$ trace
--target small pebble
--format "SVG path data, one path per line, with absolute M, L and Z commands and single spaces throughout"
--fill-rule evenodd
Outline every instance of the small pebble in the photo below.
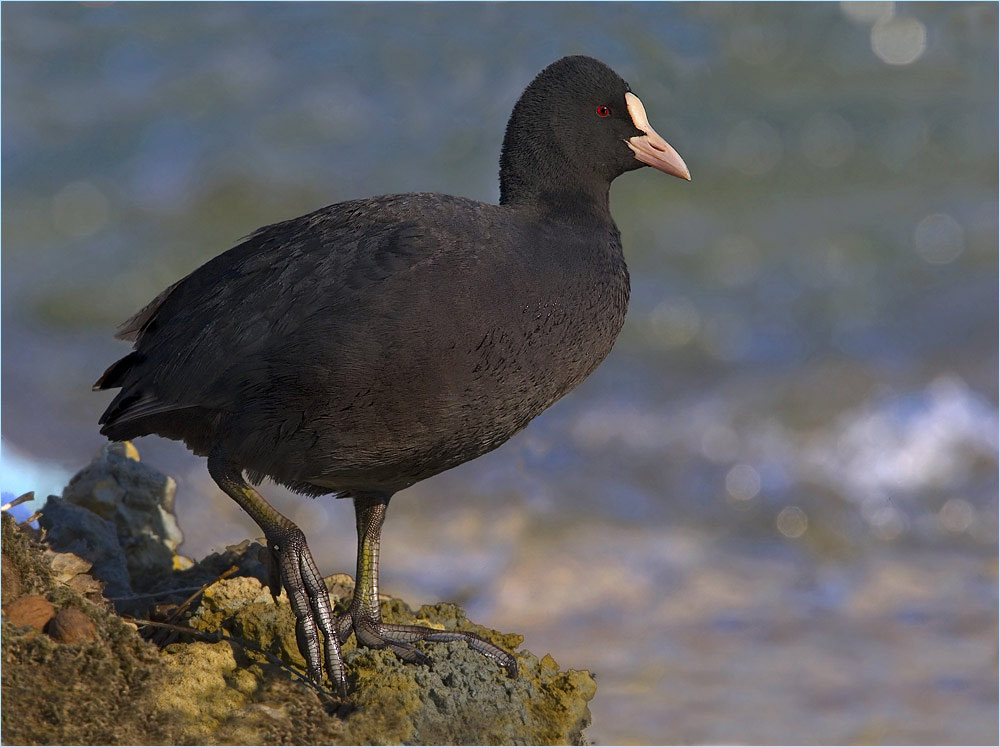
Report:
M 97 630 L 95 625 L 84 612 L 76 608 L 67 608 L 59 611 L 49 623 L 46 631 L 50 637 L 61 643 L 68 644 L 78 644 L 93 641 L 97 636 Z
M 29 626 L 40 632 L 55 615 L 55 610 L 51 603 L 42 596 L 34 595 L 28 595 L 17 599 L 3 608 L 3 612 L 11 623 L 20 627 Z

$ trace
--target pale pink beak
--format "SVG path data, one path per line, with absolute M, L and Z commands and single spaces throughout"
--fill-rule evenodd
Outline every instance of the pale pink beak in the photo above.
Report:
M 681 157 L 649 124 L 643 105 L 638 97 L 628 91 L 625 96 L 628 111 L 635 127 L 646 134 L 639 136 L 635 136 L 625 141 L 634 154 L 635 158 L 645 164 L 671 175 L 690 181 L 691 179 L 690 171 Z

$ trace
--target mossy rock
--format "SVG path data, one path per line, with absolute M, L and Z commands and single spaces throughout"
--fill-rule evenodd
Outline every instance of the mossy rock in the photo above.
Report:
M 419 645 L 432 659 L 432 666 L 405 664 L 387 650 L 356 649 L 353 636 L 343 647 L 348 672 L 349 702 L 356 710 L 345 719 L 343 733 L 325 735 L 328 741 L 355 744 L 584 744 L 583 730 L 590 722 L 588 703 L 597 689 L 591 674 L 584 671 L 561 672 L 549 655 L 540 660 L 525 650 L 516 654 L 520 676 L 509 679 L 502 668 L 460 642 Z M 295 644 L 294 618 L 283 594 L 275 604 L 257 578 L 243 577 L 220 581 L 209 588 L 187 624 L 202 631 L 223 631 L 236 638 L 253 640 L 269 653 L 300 670 L 304 664 Z M 470 622 L 459 607 L 449 604 L 425 605 L 415 613 L 400 598 L 381 599 L 383 619 L 388 623 L 424 625 L 441 629 L 471 631 L 508 650 L 515 650 L 524 639 L 518 634 L 504 634 Z M 264 659 L 248 651 L 246 668 L 263 680 L 267 666 Z M 344 594 L 336 606 L 343 607 L 351 588 L 343 575 L 328 580 L 328 584 Z M 216 654 L 229 656 L 225 666 L 231 668 L 237 657 L 218 643 Z M 280 710 L 285 704 L 257 700 L 258 705 Z
M 432 666 L 405 664 L 390 652 L 355 648 L 353 637 L 344 648 L 349 681 L 349 702 L 341 704 L 300 680 L 302 661 L 294 641 L 294 619 L 283 594 L 276 603 L 257 577 L 237 577 L 217 582 L 206 590 L 184 624 L 202 633 L 185 636 L 161 649 L 142 638 L 135 627 L 120 619 L 105 599 L 92 600 L 54 579 L 45 561 L 44 545 L 22 532 L 6 514 L 3 518 L 4 562 L 16 570 L 22 593 L 42 594 L 58 609 L 77 607 L 96 625 L 97 639 L 82 644 L 59 644 L 45 634 L 3 622 L 3 738 L 7 744 L 185 744 L 584 744 L 583 730 L 590 722 L 588 704 L 597 687 L 588 671 L 561 672 L 550 656 L 538 659 L 527 651 L 516 652 L 520 676 L 509 679 L 501 667 L 461 643 L 420 644 L 433 661 Z M 460 608 L 447 604 L 425 606 L 414 612 L 398 598 L 381 601 L 386 622 L 428 625 L 448 630 L 470 630 L 511 651 L 521 644 L 521 635 L 500 633 L 469 622 Z M 342 610 L 350 590 L 350 577 L 338 576 L 327 581 L 342 598 L 335 601 Z
M 21 592 L 44 595 L 56 609 L 78 608 L 94 623 L 97 633 L 95 640 L 77 644 L 61 644 L 41 632 L 15 626 L 5 618 L 2 624 L 2 680 L 4 704 L 0 717 L 5 744 L 85 744 L 170 743 L 180 738 L 169 722 L 152 708 L 151 695 L 162 686 L 165 671 L 160 650 L 141 638 L 135 629 L 116 616 L 108 602 L 94 603 L 66 585 L 56 584 L 45 561 L 44 546 L 18 529 L 11 516 L 3 514 L 3 558 L 20 577 Z

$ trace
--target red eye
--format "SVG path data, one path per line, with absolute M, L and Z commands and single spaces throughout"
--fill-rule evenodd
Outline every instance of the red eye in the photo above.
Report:
M 607 117 L 611 114 L 609 107 L 605 105 L 599 105 L 596 110 L 597 115 L 600 117 Z

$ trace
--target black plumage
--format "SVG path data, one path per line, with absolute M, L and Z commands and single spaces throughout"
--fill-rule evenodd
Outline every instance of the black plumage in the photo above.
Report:
M 213 477 L 259 521 L 275 551 L 272 590 L 306 591 L 299 624 L 327 634 L 327 670 L 342 690 L 339 650 L 308 581 L 295 576 L 293 558 L 308 576 L 308 548 L 286 548 L 290 524 L 241 481 L 243 472 L 254 485 L 267 477 L 309 496 L 331 493 L 354 498 L 359 512 L 359 542 L 377 554 L 377 531 L 389 497 L 400 489 L 497 448 L 585 378 L 607 356 L 625 319 L 630 282 L 618 232 L 609 212 L 608 189 L 615 176 L 646 163 L 688 179 L 685 164 L 650 127 L 626 83 L 604 64 L 587 57 L 568 57 L 548 66 L 523 93 L 508 124 L 500 161 L 501 200 L 499 206 L 438 194 L 399 194 L 340 203 L 261 229 L 175 284 L 119 328 L 119 337 L 135 341 L 133 352 L 111 366 L 94 388 L 122 388 L 101 418 L 103 434 L 118 441 L 152 433 L 183 441 L 197 454 L 209 456 Z M 398 641 L 362 598 L 341 628 L 341 640 L 353 630 L 369 643 L 414 652 L 412 636 Z M 303 644 L 311 674 L 317 676 L 319 639 Z M 365 508 L 381 504 L 381 514 L 361 525 Z M 512 669 L 503 652 L 483 651 Z M 362 587 L 364 553 L 359 548 L 359 583 Z

